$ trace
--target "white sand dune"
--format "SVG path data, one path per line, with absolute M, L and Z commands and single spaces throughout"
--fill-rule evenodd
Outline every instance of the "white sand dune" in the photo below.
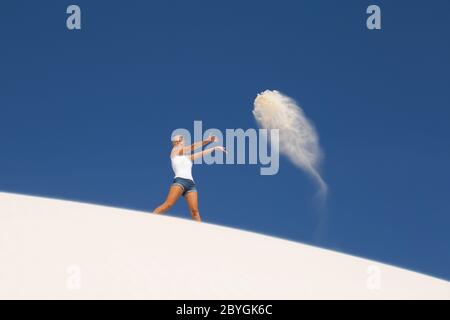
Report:
M 450 299 L 450 283 L 410 271 L 351 256 L 280 239 L 204 223 L 200 224 L 188 220 L 93 205 L 41 198 L 0 193 L 0 299 L 26 298 L 55 299 L 311 299 L 397 299 Z

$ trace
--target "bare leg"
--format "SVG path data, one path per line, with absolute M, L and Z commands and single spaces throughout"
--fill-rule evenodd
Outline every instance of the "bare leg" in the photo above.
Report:
M 200 222 L 201 222 L 201 220 L 198 207 L 198 193 L 196 192 L 190 192 L 186 194 L 185 198 L 188 204 L 189 210 L 192 216 L 193 220 Z
M 182 194 L 184 189 L 180 186 L 176 185 L 170 187 L 170 189 L 166 199 L 165 202 L 155 209 L 153 212 L 157 214 L 161 214 L 169 210 L 177 201 Z

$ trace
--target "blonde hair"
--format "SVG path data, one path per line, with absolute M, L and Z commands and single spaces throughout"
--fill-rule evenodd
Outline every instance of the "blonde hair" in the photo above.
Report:
M 173 136 L 171 141 L 173 145 L 175 145 L 183 140 L 185 138 L 181 135 L 177 135 Z

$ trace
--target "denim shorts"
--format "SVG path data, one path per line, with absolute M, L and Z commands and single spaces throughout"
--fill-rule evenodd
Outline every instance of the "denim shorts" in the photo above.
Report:
M 177 177 L 175 177 L 172 185 L 176 185 L 182 187 L 183 191 L 182 195 L 184 196 L 188 193 L 193 192 L 197 192 L 196 186 L 194 181 L 188 179 Z

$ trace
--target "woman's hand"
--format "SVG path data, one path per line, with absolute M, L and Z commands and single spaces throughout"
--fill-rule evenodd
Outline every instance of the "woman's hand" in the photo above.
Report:
M 214 147 L 215 152 L 216 151 L 220 151 L 226 153 L 228 153 L 224 147 L 220 146 L 218 146 Z
M 217 141 L 217 137 L 215 136 L 210 136 L 205 140 L 209 143 L 212 143 L 216 141 Z
M 220 146 L 215 146 L 217 147 L 212 147 L 200 152 L 195 153 L 190 156 L 190 157 L 192 161 L 196 159 L 204 156 L 205 155 L 210 154 L 215 151 L 220 151 L 226 153 L 228 153 L 227 152 L 224 147 Z

